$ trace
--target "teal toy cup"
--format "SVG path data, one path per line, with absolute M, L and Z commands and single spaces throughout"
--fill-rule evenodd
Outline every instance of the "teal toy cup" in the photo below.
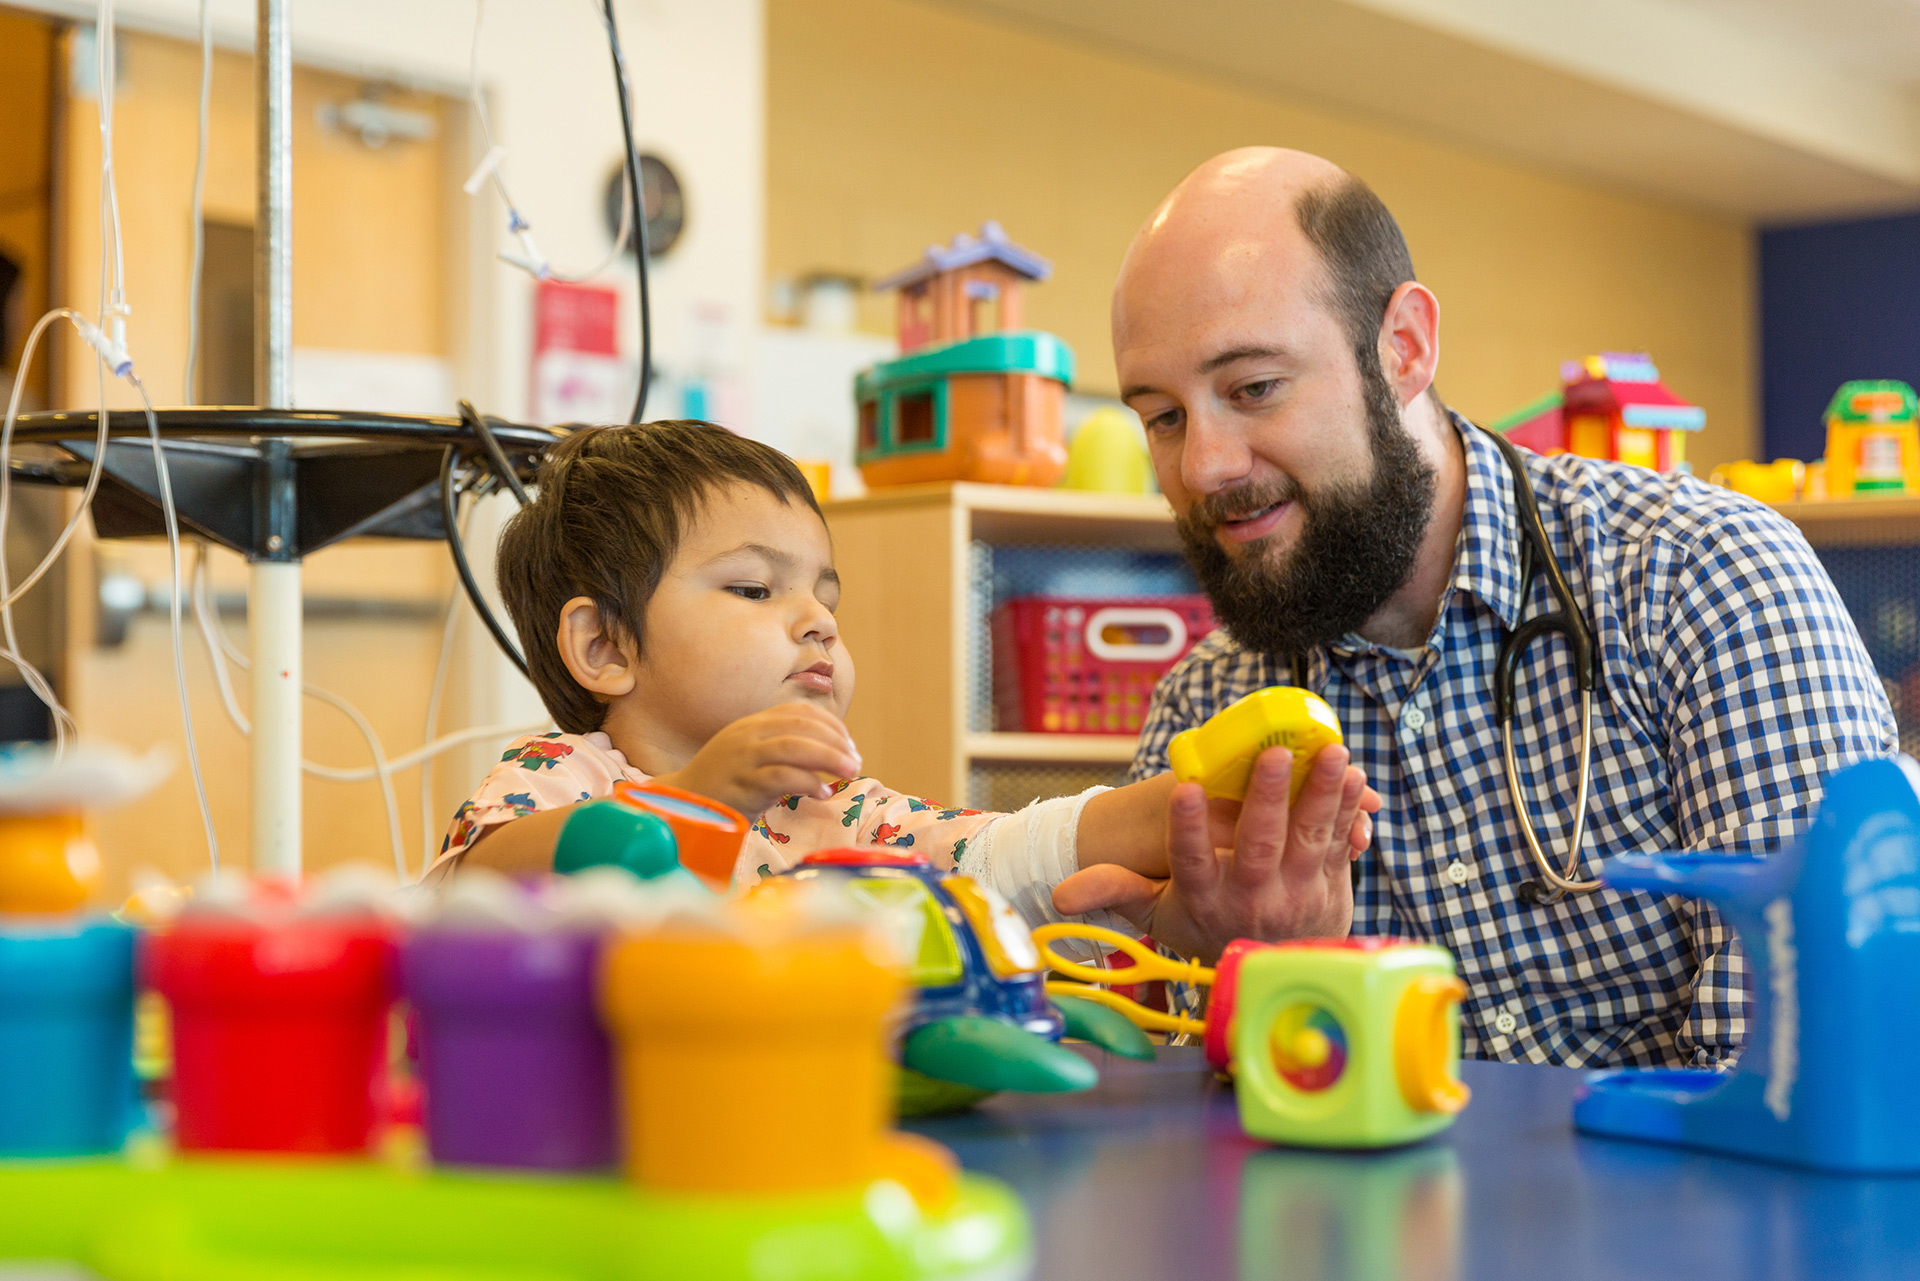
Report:
M 133 1076 L 134 931 L 105 921 L 43 920 L 30 922 L 17 918 L 0 921 L 0 1158 L 55 1157 L 113 1152 L 122 1146 L 132 1119 L 136 1097 Z

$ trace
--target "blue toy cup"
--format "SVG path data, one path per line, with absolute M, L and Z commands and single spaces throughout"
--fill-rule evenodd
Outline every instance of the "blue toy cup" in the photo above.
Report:
M 130 1126 L 136 1098 L 132 1064 L 134 985 L 134 931 L 105 921 L 10 919 L 0 920 L 0 1157 L 61 1157 L 111 1152 L 120 1149 Z

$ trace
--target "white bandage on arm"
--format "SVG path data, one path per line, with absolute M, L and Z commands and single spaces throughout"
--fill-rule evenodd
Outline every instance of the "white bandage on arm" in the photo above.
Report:
M 1055 911 L 1052 899 L 1054 887 L 1080 869 L 1077 854 L 1077 830 L 1082 810 L 1089 798 L 1112 789 L 1098 785 L 1079 794 L 1036 802 L 981 828 L 970 840 L 956 870 L 999 892 L 1032 928 L 1070 919 L 1113 929 L 1135 938 L 1140 932 L 1123 918 L 1106 910 L 1070 918 Z M 1059 948 L 1063 955 L 1085 951 L 1067 943 Z

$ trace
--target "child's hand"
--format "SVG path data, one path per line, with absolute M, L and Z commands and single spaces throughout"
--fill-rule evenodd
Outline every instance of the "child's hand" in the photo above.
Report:
M 734 721 L 717 733 L 683 769 L 659 777 L 659 781 L 725 803 L 749 818 L 757 816 L 791 793 L 823 799 L 831 794 L 831 781 L 858 776 L 862 760 L 844 724 L 833 714 L 810 703 L 786 703 Z

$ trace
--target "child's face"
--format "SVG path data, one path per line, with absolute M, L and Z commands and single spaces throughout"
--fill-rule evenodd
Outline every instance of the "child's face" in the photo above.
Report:
M 821 519 L 801 501 L 785 502 L 755 485 L 737 483 L 713 491 L 683 538 L 646 609 L 634 695 L 651 720 L 697 748 L 730 722 L 781 703 L 807 701 L 843 717 L 853 695 L 854 671 L 833 617 L 841 594 L 828 533 Z

